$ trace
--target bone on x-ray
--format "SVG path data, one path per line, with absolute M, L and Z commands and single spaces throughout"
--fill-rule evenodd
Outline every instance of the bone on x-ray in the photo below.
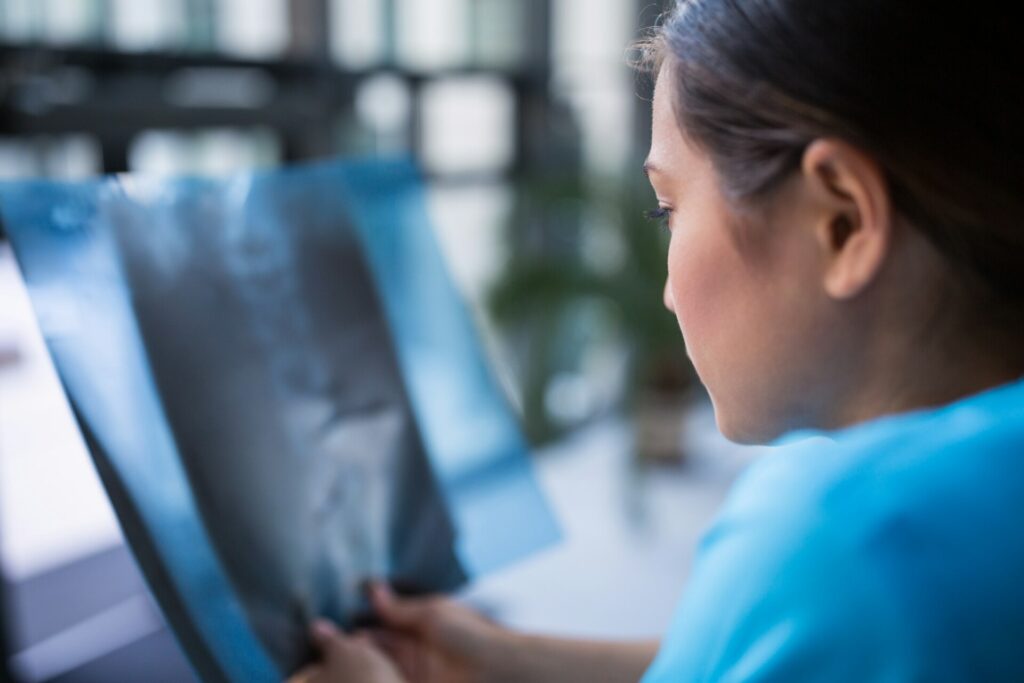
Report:
M 0 211 L 61 380 L 128 541 L 165 616 L 200 677 L 208 681 L 276 681 L 310 657 L 305 625 L 319 614 L 347 623 L 364 608 L 359 585 L 368 577 L 382 577 L 413 591 L 445 591 L 554 541 L 558 532 L 533 479 L 522 436 L 487 363 L 465 307 L 449 277 L 428 225 L 421 181 L 409 162 L 362 161 L 330 163 L 221 179 L 150 179 L 126 176 L 76 183 L 33 181 L 0 185 Z

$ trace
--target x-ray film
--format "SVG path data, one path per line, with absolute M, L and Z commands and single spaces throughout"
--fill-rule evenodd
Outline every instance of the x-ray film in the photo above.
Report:
M 556 540 L 557 530 L 533 479 L 522 436 L 485 359 L 470 318 L 450 279 L 428 225 L 420 179 L 408 161 L 331 163 L 222 179 L 151 179 L 123 176 L 78 183 L 35 181 L 0 185 L 0 209 L 45 338 L 99 473 L 138 562 L 180 643 L 204 681 L 278 681 L 310 656 L 304 631 L 311 618 L 322 614 L 347 624 L 365 608 L 359 586 L 368 577 L 385 577 L 408 590 L 445 591 Z

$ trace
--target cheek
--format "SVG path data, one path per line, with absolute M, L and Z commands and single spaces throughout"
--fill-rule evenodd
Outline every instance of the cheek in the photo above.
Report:
M 675 234 L 669 250 L 669 283 L 675 312 L 690 358 L 699 377 L 711 396 L 720 430 L 729 438 L 747 440 L 748 434 L 760 429 L 756 423 L 765 417 L 762 384 L 766 374 L 765 368 L 774 364 L 770 345 L 763 344 L 765 332 L 772 327 L 771 294 L 730 240 L 725 226 L 709 224 L 704 228 L 696 226 L 691 232 Z
M 735 310 L 742 305 L 741 289 L 736 281 L 735 274 L 740 268 L 735 254 L 713 234 L 714 226 L 709 230 L 696 227 L 688 232 L 681 231 L 674 232 L 669 251 L 669 288 L 675 314 L 691 357 L 703 377 L 704 359 L 714 354 L 729 333 L 729 319 Z
M 828 349 L 838 348 L 839 326 L 819 313 L 823 305 L 810 285 L 816 276 L 813 264 L 796 249 L 779 244 L 769 259 L 767 250 L 743 252 L 731 237 L 730 228 L 721 222 L 711 221 L 684 226 L 674 232 L 669 249 L 669 285 L 674 310 L 692 363 L 711 397 L 721 432 L 734 440 L 756 442 L 770 439 L 795 422 L 808 422 L 821 400 L 814 388 L 821 384 L 821 368 L 836 367 Z

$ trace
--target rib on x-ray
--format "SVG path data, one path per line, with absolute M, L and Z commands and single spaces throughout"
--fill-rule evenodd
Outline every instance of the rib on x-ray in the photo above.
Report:
M 331 163 L 217 180 L 117 177 L 79 183 L 25 182 L 0 186 L 0 210 L 59 375 L 129 543 L 169 623 L 200 677 L 208 681 L 277 681 L 310 657 L 304 631 L 310 619 L 321 614 L 349 624 L 364 608 L 359 585 L 368 577 L 384 577 L 410 590 L 443 591 L 551 542 L 558 532 L 533 480 L 522 437 L 485 360 L 466 310 L 448 277 L 427 223 L 421 183 L 409 162 L 360 161 Z

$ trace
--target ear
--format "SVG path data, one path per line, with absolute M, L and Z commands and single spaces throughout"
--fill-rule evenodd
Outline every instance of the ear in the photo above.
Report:
M 888 189 L 883 171 L 874 159 L 859 149 L 840 140 L 827 138 L 814 140 L 803 153 L 801 169 L 805 181 L 816 201 L 819 216 L 814 223 L 815 237 L 824 257 L 825 271 L 823 284 L 828 295 L 836 299 L 851 299 L 866 288 L 877 276 L 889 252 L 892 240 L 893 220 Z

